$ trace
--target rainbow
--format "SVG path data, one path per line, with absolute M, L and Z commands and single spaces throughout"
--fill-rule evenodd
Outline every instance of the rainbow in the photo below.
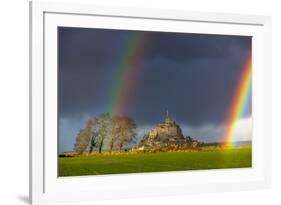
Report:
M 250 54 L 247 58 L 240 80 L 236 89 L 235 93 L 231 102 L 232 102 L 229 112 L 226 125 L 227 125 L 225 132 L 223 136 L 224 145 L 227 146 L 234 146 L 236 141 L 235 142 L 235 138 L 237 138 L 236 132 L 237 128 L 237 121 L 241 118 L 251 96 L 252 74 L 252 58 Z
M 130 31 L 128 35 L 129 35 L 127 41 L 121 54 L 119 62 L 115 72 L 114 79 L 112 85 L 110 97 L 108 105 L 108 109 L 109 113 L 123 115 L 125 111 L 130 112 L 133 104 L 132 100 L 133 100 L 132 94 L 135 90 L 138 76 L 141 67 L 142 59 L 144 52 L 145 45 L 147 44 L 147 36 L 145 32 L 136 32 Z

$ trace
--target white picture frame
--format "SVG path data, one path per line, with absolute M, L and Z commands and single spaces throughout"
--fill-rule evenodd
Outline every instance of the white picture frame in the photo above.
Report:
M 65 3 L 42 1 L 30 2 L 30 129 L 30 203 L 39 204 L 54 202 L 68 202 L 136 197 L 171 195 L 225 191 L 234 191 L 265 188 L 271 187 L 271 55 L 271 18 L 264 16 L 229 14 L 156 9 L 112 7 L 77 3 Z M 252 35 L 254 39 L 253 46 L 253 109 L 254 129 L 253 154 L 253 167 L 249 169 L 238 169 L 171 172 L 140 174 L 125 174 L 121 175 L 57 178 L 57 122 L 57 112 L 56 108 L 57 72 L 57 26 L 112 28 L 124 28 L 150 30 L 163 30 L 168 31 L 223 34 Z

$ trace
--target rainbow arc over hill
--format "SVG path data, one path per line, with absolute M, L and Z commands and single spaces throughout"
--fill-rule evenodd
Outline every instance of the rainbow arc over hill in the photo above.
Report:
M 130 31 L 124 47 L 120 52 L 120 55 L 114 75 L 115 76 L 111 86 L 111 92 L 107 110 L 113 115 L 121 115 L 131 112 L 134 104 L 132 95 L 136 90 L 137 81 L 144 62 L 143 57 L 149 40 L 146 32 L 138 32 Z M 234 146 L 237 139 L 237 122 L 242 116 L 249 103 L 251 97 L 252 77 L 252 57 L 250 53 L 246 60 L 240 80 L 237 85 L 227 117 L 226 124 L 227 126 L 223 135 L 223 141 L 225 146 Z
M 228 116 L 227 121 L 227 127 L 223 136 L 224 145 L 227 146 L 235 146 L 235 145 L 237 141 L 237 124 L 238 120 L 242 117 L 245 110 L 249 104 L 248 102 L 249 102 L 251 97 L 252 79 L 252 58 L 250 54 L 249 54 L 246 60 L 246 62 L 239 82 L 232 100 L 232 103 L 230 107 Z

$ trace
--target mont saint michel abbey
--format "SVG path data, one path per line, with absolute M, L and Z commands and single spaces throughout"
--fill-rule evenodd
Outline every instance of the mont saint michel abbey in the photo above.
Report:
M 168 110 L 166 116 L 166 117 L 163 122 L 162 122 L 156 127 L 149 130 L 147 134 L 145 134 L 143 138 L 138 145 L 138 148 L 142 148 L 147 149 L 157 147 L 179 146 L 196 146 L 200 143 L 198 141 L 194 140 L 190 137 L 186 137 L 184 136 L 180 127 L 168 114 Z

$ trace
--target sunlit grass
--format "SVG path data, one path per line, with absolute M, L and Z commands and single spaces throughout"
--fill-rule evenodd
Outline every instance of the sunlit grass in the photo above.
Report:
M 150 152 L 142 153 L 129 153 L 109 154 L 105 154 L 89 156 L 83 156 L 59 158 L 59 176 L 70 176 L 93 175 L 115 174 L 126 173 L 152 172 L 169 171 L 194 170 L 214 169 L 252 167 L 252 154 L 250 145 L 245 147 L 231 148 L 226 149 L 218 147 L 211 147 L 195 151 L 163 152 L 149 153 Z

